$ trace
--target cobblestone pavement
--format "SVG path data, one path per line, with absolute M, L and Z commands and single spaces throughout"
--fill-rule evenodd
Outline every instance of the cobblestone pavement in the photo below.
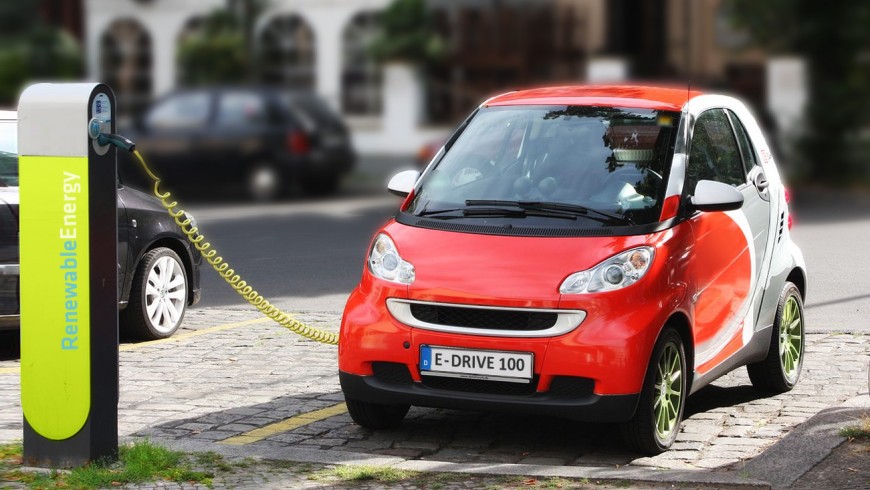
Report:
M 809 334 L 802 378 L 796 388 L 787 394 L 768 396 L 753 390 L 743 368 L 728 375 L 689 398 L 684 426 L 672 450 L 656 457 L 642 457 L 623 448 L 612 425 L 584 424 L 554 418 L 417 408 L 412 409 L 401 428 L 374 432 L 355 425 L 340 405 L 343 399 L 337 382 L 335 347 L 307 341 L 272 323 L 261 321 L 254 309 L 191 309 L 185 321 L 188 329 L 169 341 L 122 345 L 120 378 L 119 433 L 124 438 L 146 437 L 178 449 L 207 445 L 227 447 L 219 442 L 271 424 L 322 409 L 332 409 L 338 414 L 310 422 L 295 423 L 292 429 L 273 433 L 238 448 L 242 451 L 275 454 L 308 452 L 411 461 L 437 468 L 437 463 L 520 464 L 526 469 L 541 466 L 604 468 L 649 468 L 740 473 L 743 462 L 761 453 L 791 430 L 821 410 L 866 392 L 870 336 L 857 334 Z M 21 438 L 21 417 L 17 360 L 0 360 L 0 443 Z M 300 314 L 299 318 L 316 327 L 337 330 L 338 314 Z M 206 327 L 243 323 L 218 329 Z

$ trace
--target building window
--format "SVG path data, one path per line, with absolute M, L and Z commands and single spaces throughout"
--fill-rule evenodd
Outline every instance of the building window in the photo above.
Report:
M 373 12 L 361 12 L 354 16 L 344 30 L 342 42 L 342 55 L 341 96 L 342 110 L 345 114 L 360 115 L 377 115 L 381 113 L 382 107 L 382 72 L 380 64 L 375 61 L 369 53 L 369 47 L 378 33 L 380 26 L 377 13 Z
M 261 59 L 262 81 L 268 84 L 299 90 L 313 90 L 315 86 L 315 39 L 313 30 L 304 19 L 297 15 L 282 15 L 271 20 L 259 35 L 259 42 L 261 50 Z
M 102 81 L 113 88 L 117 101 L 118 117 L 127 117 L 139 115 L 147 106 L 151 98 L 153 81 L 152 72 L 152 44 L 150 36 L 143 26 L 133 19 L 122 19 L 112 22 L 103 34 L 100 41 L 101 51 L 100 63 Z

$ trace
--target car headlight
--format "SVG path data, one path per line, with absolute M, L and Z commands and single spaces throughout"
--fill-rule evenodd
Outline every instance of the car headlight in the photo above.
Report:
M 635 283 L 642 278 L 649 269 L 655 252 L 652 247 L 646 246 L 632 249 L 604 261 L 592 268 L 572 274 L 560 286 L 560 294 L 582 294 L 620 289 Z
M 387 235 L 379 234 L 374 242 L 368 258 L 369 270 L 377 277 L 392 282 L 409 285 L 415 280 L 415 271 L 414 266 L 403 260 L 399 254 L 395 245 Z

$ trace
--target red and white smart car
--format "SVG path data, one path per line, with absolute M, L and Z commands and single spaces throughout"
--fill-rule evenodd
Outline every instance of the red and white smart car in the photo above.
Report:
M 762 133 L 746 107 L 734 98 L 666 88 L 589 86 L 536 89 L 509 93 L 487 100 L 463 123 L 421 175 L 413 170 L 396 175 L 389 190 L 406 198 L 398 214 L 375 235 L 361 282 L 349 298 L 342 320 L 339 353 L 340 380 L 350 414 L 362 426 L 379 429 L 400 423 L 410 406 L 519 411 L 593 421 L 622 422 L 628 445 L 647 454 L 665 451 L 677 438 L 687 396 L 731 370 L 746 364 L 753 384 L 763 390 L 788 391 L 798 381 L 804 353 L 803 299 L 807 291 L 803 255 L 791 239 L 787 194 Z

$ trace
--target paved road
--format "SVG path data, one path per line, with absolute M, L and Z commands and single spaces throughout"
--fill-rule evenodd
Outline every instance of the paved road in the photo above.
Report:
M 771 397 L 750 388 L 744 369 L 728 375 L 689 399 L 685 424 L 672 450 L 656 457 L 643 457 L 625 450 L 611 425 L 575 423 L 554 418 L 413 408 L 401 429 L 372 431 L 354 425 L 346 414 L 335 374 L 335 347 L 307 341 L 261 318 L 249 308 L 206 308 L 192 311 L 188 319 L 191 329 L 176 338 L 154 343 L 124 344 L 121 354 L 120 434 L 125 437 L 146 437 L 174 448 L 199 451 L 214 450 L 236 457 L 254 456 L 310 462 L 388 464 L 408 469 L 493 471 L 612 479 L 750 482 L 754 479 L 770 479 L 767 473 L 744 464 L 782 439 L 785 434 L 821 410 L 865 392 L 870 335 L 834 334 L 810 334 L 802 382 L 790 393 Z M 0 442 L 21 438 L 21 416 L 15 360 L 0 361 Z M 334 330 L 337 315 L 305 313 L 299 317 L 312 325 Z M 785 477 L 799 477 L 810 465 L 795 468 L 791 458 Z M 665 474 L 655 467 L 673 470 Z

